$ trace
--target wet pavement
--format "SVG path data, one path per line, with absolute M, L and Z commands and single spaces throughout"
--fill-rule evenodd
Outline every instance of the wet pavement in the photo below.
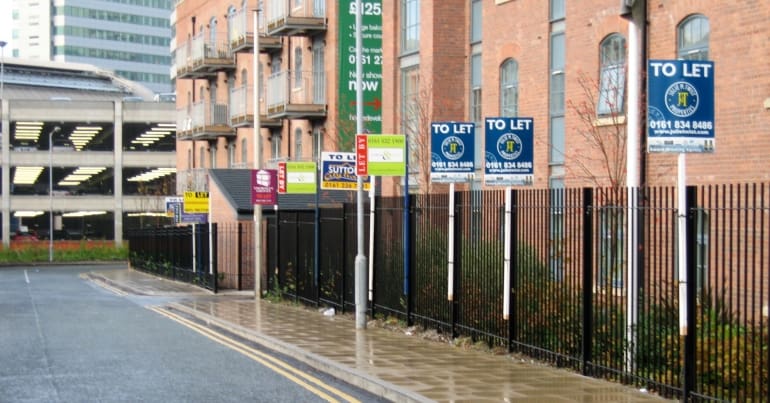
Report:
M 393 401 L 488 402 L 630 402 L 665 401 L 658 396 L 618 384 L 586 377 L 573 372 L 518 360 L 506 354 L 497 355 L 489 352 L 456 347 L 448 343 L 427 340 L 395 331 L 370 326 L 364 330 L 356 330 L 354 321 L 346 315 L 325 316 L 319 311 L 298 306 L 253 299 L 253 292 L 214 294 L 197 287 L 164 279 L 130 269 L 90 272 L 89 279 L 115 290 L 129 294 L 184 297 L 164 304 L 165 309 L 192 316 L 304 362 L 317 369 Z

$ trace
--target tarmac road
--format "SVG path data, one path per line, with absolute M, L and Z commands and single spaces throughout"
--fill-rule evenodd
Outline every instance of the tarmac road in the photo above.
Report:
M 383 401 L 376 397 L 279 355 L 258 348 L 249 342 L 196 327 L 200 325 L 180 317 L 168 317 L 156 306 L 169 302 L 169 297 L 131 297 L 99 287 L 79 276 L 81 272 L 110 269 L 91 266 L 0 267 L 0 402 L 215 402 L 267 401 L 271 402 L 356 401 Z

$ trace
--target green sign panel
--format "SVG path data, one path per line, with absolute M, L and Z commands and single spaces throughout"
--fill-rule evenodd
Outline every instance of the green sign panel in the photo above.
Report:
M 382 47 L 382 0 L 361 0 L 361 10 L 357 9 L 355 0 L 342 0 L 339 4 L 339 76 L 338 120 L 339 134 L 339 151 L 352 151 L 354 138 L 356 134 L 356 103 L 357 87 L 356 64 L 356 14 L 360 12 L 362 24 L 361 30 L 362 50 L 361 63 L 362 67 L 363 117 L 365 131 L 372 133 L 380 133 L 382 125 Z
M 406 143 L 404 135 L 356 135 L 356 173 L 360 176 L 370 175 L 379 176 L 405 176 L 406 172 Z
M 278 193 L 295 194 L 315 194 L 317 189 L 316 180 L 316 166 L 315 162 L 283 162 L 279 163 L 278 176 Z

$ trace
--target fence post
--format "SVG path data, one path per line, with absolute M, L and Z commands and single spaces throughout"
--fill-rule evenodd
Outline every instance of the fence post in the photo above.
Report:
M 583 375 L 589 375 L 589 364 L 592 360 L 593 308 L 592 304 L 593 300 L 593 252 L 594 248 L 593 241 L 594 237 L 593 224 L 594 219 L 593 192 L 593 188 L 584 188 L 582 198 L 583 219 L 582 246 L 582 269 L 583 273 L 582 280 L 582 320 L 583 324 L 582 345 L 582 359 L 581 366 Z
M 686 311 L 687 319 L 687 333 L 684 338 L 684 380 L 682 401 L 688 401 L 691 393 L 695 390 L 696 376 L 696 345 L 697 321 L 696 314 L 697 292 L 697 261 L 696 257 L 697 247 L 697 188 L 689 185 L 686 189 L 686 235 L 687 239 L 685 252 L 687 261 L 687 278 L 686 291 L 687 307 Z
M 510 294 L 510 299 L 508 314 L 508 351 L 512 352 L 513 341 L 518 339 L 517 317 L 515 316 L 516 310 L 516 293 L 511 290 L 517 289 L 518 255 L 518 203 L 517 204 L 519 190 L 515 189 L 511 189 L 510 236 L 510 264 L 509 268 L 510 284 L 510 288 L 504 291 Z
M 211 227 L 210 241 L 211 249 L 210 254 L 211 252 L 210 261 L 212 266 L 211 271 L 213 274 L 213 293 L 217 294 L 218 290 L 218 250 L 219 246 L 218 237 L 218 223 L 214 223 Z
M 412 316 L 414 305 L 414 301 L 415 287 L 413 286 L 415 279 L 415 273 L 416 269 L 413 265 L 417 251 L 417 241 L 416 230 L 417 229 L 415 208 L 416 200 L 416 195 L 410 195 L 410 202 L 408 207 L 409 225 L 409 239 L 408 258 L 410 270 L 408 272 L 408 289 L 406 313 L 408 326 L 414 325 Z
M 237 262 L 236 273 L 236 289 L 240 291 L 242 290 L 242 278 L 243 248 L 242 250 L 243 234 L 242 230 L 244 225 L 240 222 L 238 222 L 236 231 L 237 241 L 237 254 L 236 258 Z M 256 298 L 259 298 L 259 293 L 256 293 Z M 255 276 L 257 275 L 255 269 Z M 255 279 L 256 282 L 256 276 Z
M 453 340 L 459 335 L 456 328 L 458 320 L 458 283 L 460 282 L 459 273 L 461 272 L 462 258 L 462 250 L 461 223 L 463 218 L 461 214 L 462 210 L 460 207 L 463 203 L 463 193 L 457 192 L 455 196 L 455 204 L 454 211 L 455 217 L 454 224 L 454 228 L 447 229 L 454 232 L 454 241 L 455 239 L 454 254 L 453 277 L 454 279 L 452 292 L 453 298 L 451 302 L 451 334 Z

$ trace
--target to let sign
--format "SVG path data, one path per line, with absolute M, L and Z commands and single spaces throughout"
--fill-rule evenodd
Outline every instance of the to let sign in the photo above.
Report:
M 673 60 L 649 60 L 648 68 L 648 152 L 694 153 L 713 152 L 715 148 L 714 91 L 714 63 L 709 61 Z

